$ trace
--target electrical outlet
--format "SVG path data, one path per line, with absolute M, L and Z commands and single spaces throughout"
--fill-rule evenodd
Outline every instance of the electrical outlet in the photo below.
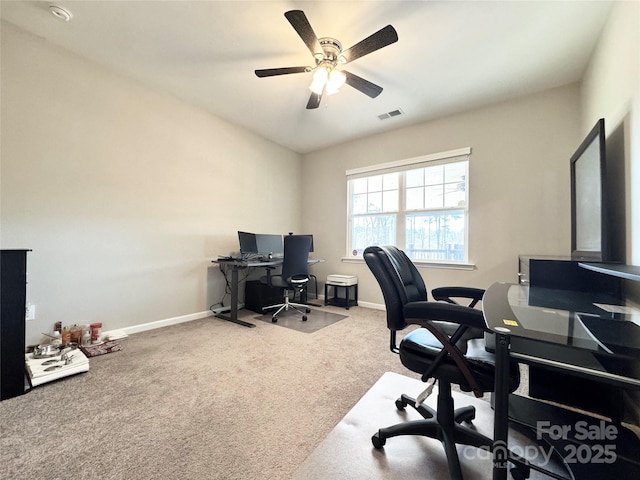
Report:
M 26 308 L 26 321 L 30 321 L 35 320 L 35 316 L 36 306 L 32 304 L 28 304 Z

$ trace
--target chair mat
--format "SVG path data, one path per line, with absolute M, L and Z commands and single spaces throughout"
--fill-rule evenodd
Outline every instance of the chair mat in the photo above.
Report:
M 403 392 L 415 398 L 424 388 L 422 381 L 387 371 L 365 394 L 300 466 L 294 474 L 292 480 L 360 479 L 375 480 L 425 480 L 450 480 L 449 471 L 443 447 L 437 439 L 412 436 L 401 436 L 387 439 L 384 449 L 378 450 L 372 446 L 371 437 L 380 428 L 411 420 L 423 418 L 409 406 L 403 411 L 396 410 L 395 401 Z M 491 453 L 467 446 L 458 446 L 458 453 L 465 479 L 488 480 L 492 479 L 492 460 Z M 492 438 L 493 424 L 493 413 L 487 395 L 482 400 L 456 391 L 452 392 L 456 408 L 473 404 L 476 408 L 476 418 L 472 423 L 480 433 Z M 509 444 L 512 449 L 524 448 L 533 443 L 524 435 L 510 429 Z M 437 386 L 425 403 L 435 408 L 437 397 Z M 532 470 L 530 480 L 550 478 Z M 553 470 L 559 471 L 556 465 Z
M 343 319 L 349 317 L 346 315 L 341 315 L 318 308 L 310 307 L 311 312 L 307 314 L 307 321 L 302 321 L 302 316 L 294 310 L 290 310 L 279 314 L 277 322 L 272 323 L 272 312 L 268 312 L 263 315 L 259 315 L 253 318 L 262 321 L 283 327 L 306 333 L 312 333 L 330 325 L 334 324 Z

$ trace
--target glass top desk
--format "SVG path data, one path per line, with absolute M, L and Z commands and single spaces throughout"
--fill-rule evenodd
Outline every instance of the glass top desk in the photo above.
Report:
M 494 479 L 507 479 L 507 464 L 504 457 L 507 442 L 509 411 L 508 368 L 510 359 L 555 370 L 568 372 L 624 388 L 640 389 L 640 313 L 622 305 L 613 298 L 606 295 L 549 289 L 504 283 L 495 283 L 487 290 L 483 299 L 483 311 L 488 329 L 495 333 L 496 367 L 494 437 L 494 447 L 503 446 L 494 450 Z

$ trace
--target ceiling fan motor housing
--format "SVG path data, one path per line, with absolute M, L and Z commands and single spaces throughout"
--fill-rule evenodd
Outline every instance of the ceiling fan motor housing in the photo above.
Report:
M 318 41 L 323 49 L 323 53 L 318 53 L 314 54 L 317 64 L 328 61 L 335 67 L 338 62 L 345 63 L 345 59 L 340 57 L 342 50 L 342 44 L 336 39 L 329 37 L 323 37 L 318 39 Z

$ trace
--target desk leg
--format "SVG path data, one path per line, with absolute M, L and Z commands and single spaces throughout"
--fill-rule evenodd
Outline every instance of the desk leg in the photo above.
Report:
M 496 357 L 495 380 L 494 405 L 494 431 L 493 454 L 493 480 L 506 480 L 508 472 L 508 412 L 509 390 L 509 349 L 510 339 L 509 335 L 496 333 Z
M 216 314 L 216 317 L 244 326 L 252 328 L 257 325 L 247 322 L 238 319 L 238 295 L 239 283 L 238 266 L 233 266 L 231 274 L 231 296 L 230 315 Z

